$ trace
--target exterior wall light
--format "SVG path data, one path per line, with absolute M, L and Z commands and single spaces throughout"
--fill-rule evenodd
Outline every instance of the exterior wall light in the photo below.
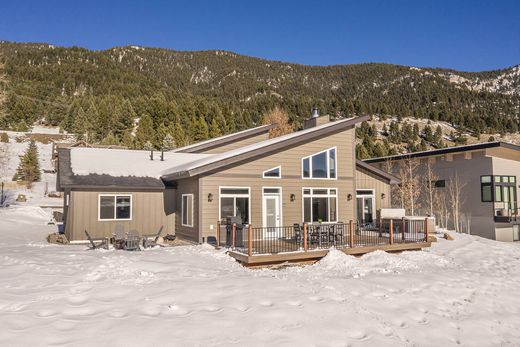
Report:
M 352 195 L 350 192 L 347 196 L 347 200 L 350 201 L 352 200 Z
M 213 200 L 213 195 L 214 194 L 210 193 L 208 195 L 208 202 L 212 202 Z
M 295 197 L 296 198 L 294 193 L 293 192 L 290 196 L 290 201 L 293 202 L 295 201 Z
M 385 193 L 381 193 L 381 199 L 385 199 L 386 196 Z

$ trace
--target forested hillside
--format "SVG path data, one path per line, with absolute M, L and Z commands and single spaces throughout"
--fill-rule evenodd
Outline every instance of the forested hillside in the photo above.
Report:
M 502 70 L 474 73 L 460 72 L 442 69 L 420 68 L 375 63 L 321 67 L 299 65 L 247 57 L 224 51 L 179 52 L 170 50 L 132 46 L 96 51 L 75 47 L 65 48 L 50 45 L 0 42 L 0 128 L 21 129 L 37 121 L 60 126 L 67 131 L 87 135 L 89 140 L 110 143 L 122 143 L 130 147 L 142 148 L 148 140 L 159 148 L 168 132 L 172 135 L 177 146 L 258 125 L 266 111 L 278 106 L 290 113 L 290 121 L 298 128 L 314 106 L 319 107 L 321 113 L 336 117 L 366 114 L 419 118 L 448 122 L 477 134 L 518 132 L 520 96 L 520 66 Z

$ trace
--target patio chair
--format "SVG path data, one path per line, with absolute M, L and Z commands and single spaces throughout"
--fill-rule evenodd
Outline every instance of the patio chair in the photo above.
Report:
M 158 234 L 152 235 L 153 239 L 151 240 L 148 239 L 148 235 L 144 235 L 143 238 L 143 247 L 145 248 L 149 248 L 154 247 L 158 245 L 157 242 L 163 230 L 163 226 L 162 225 L 157 233 Z
M 124 229 L 124 226 L 120 224 L 117 224 L 114 231 L 113 236 L 114 240 L 113 244 L 116 249 L 123 249 L 126 237 L 126 233 Z
M 140 250 L 141 237 L 140 237 L 139 233 L 135 230 L 130 230 L 125 240 L 124 245 L 124 249 L 127 250 L 131 251 L 136 250 Z
M 311 245 L 313 244 L 320 243 L 320 229 L 319 231 L 320 226 L 318 226 L 310 224 L 308 227 L 309 232 L 310 240 L 309 239 Z
M 294 232 L 294 238 L 297 243 L 301 242 L 303 239 L 303 231 L 300 224 L 296 223 L 293 224 Z
M 97 249 L 103 247 L 109 248 L 108 247 L 108 242 L 107 238 L 92 238 L 88 232 L 89 231 L 85 230 L 85 234 L 87 238 L 90 243 L 90 249 Z M 95 241 L 102 241 L 98 244 L 96 244 Z

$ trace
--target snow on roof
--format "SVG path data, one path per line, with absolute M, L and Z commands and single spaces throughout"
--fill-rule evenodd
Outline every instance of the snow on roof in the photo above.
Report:
M 337 121 L 331 122 L 318 126 L 306 129 L 260 142 L 221 153 L 212 155 L 192 161 L 188 161 L 183 164 L 176 165 L 175 167 L 171 167 L 163 172 L 164 176 L 187 171 L 206 165 L 226 159 L 255 150 L 288 140 L 294 138 L 322 129 L 333 127 L 345 122 L 351 121 L 354 118 L 347 118 Z
M 171 152 L 164 152 L 164 161 L 160 161 L 161 152 L 154 151 L 154 160 L 150 160 L 150 151 L 138 150 L 111 149 L 89 148 L 77 148 L 70 148 L 71 166 L 72 171 L 75 175 L 104 174 L 116 177 L 149 177 L 160 178 L 165 170 L 185 165 L 190 162 L 214 156 L 210 154 L 177 153 Z

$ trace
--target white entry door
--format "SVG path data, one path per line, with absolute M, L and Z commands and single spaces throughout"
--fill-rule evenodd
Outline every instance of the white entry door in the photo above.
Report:
M 279 237 L 281 234 L 281 196 L 279 188 L 264 188 L 263 197 L 263 215 L 264 237 L 269 238 Z

